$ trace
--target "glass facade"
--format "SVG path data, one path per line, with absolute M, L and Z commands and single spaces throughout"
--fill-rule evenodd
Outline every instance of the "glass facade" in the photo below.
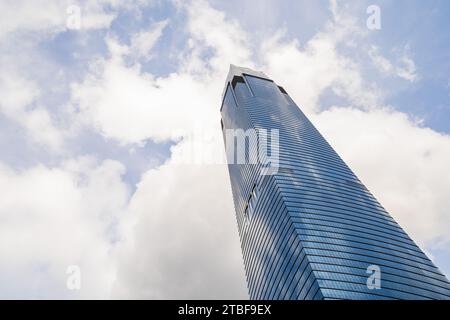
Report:
M 228 165 L 250 299 L 450 299 L 450 283 L 446 278 L 377 201 L 316 129 L 284 90 L 263 74 L 249 69 L 231 66 L 226 84 L 221 110 L 224 139 L 226 130 L 232 129 L 279 130 L 279 139 L 276 150 L 271 150 L 279 157 L 278 170 L 270 175 L 261 174 L 262 163 L 238 163 L 231 161 Z M 250 143 L 249 152 L 259 146 Z M 379 272 L 370 272 L 375 265 Z

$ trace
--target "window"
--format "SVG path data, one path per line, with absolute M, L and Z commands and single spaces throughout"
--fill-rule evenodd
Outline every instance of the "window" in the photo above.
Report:
M 288 94 L 287 93 L 284 89 L 283 87 L 279 86 L 278 85 L 279 90 L 284 94 Z
M 237 83 L 241 83 L 245 84 L 244 80 L 243 78 L 239 76 L 235 76 L 232 81 L 232 85 L 233 89 L 235 89 L 237 84 Z
M 248 86 L 245 82 L 243 77 L 235 76 L 232 81 L 232 87 L 239 105 L 243 105 L 248 98 L 252 97 L 252 94 Z
M 257 188 L 255 183 L 254 185 L 251 192 L 248 202 L 249 212 L 249 218 L 251 218 L 254 212 L 258 196 Z
M 269 80 L 256 77 L 248 75 L 245 75 L 245 78 L 255 96 L 261 98 L 276 102 L 284 102 L 283 95 L 280 91 L 279 87 L 273 82 Z
M 231 106 L 237 107 L 236 102 L 233 91 L 229 83 L 227 86 L 227 87 L 220 111 L 222 112 L 225 110 L 225 114 L 230 111 Z
M 253 216 L 259 194 L 258 193 L 258 188 L 256 188 L 256 184 L 254 184 L 251 192 L 247 201 L 247 203 L 244 210 L 244 230 L 246 230 Z
M 289 104 L 295 104 L 286 91 L 283 87 L 279 86 L 278 87 L 278 88 L 283 95 L 283 97 L 287 100 L 285 101 Z
M 249 224 L 249 214 L 248 209 L 249 211 L 248 207 L 249 208 L 248 204 L 247 204 L 244 210 L 244 230 L 246 231 Z

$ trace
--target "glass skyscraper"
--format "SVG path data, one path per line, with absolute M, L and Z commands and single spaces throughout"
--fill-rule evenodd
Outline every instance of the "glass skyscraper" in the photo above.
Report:
M 263 73 L 231 65 L 226 83 L 221 110 L 221 123 L 228 156 L 228 167 L 250 298 L 255 299 L 450 299 L 450 283 L 446 278 L 372 195 L 305 116 L 282 87 L 278 86 Z M 238 149 L 239 139 L 231 135 L 239 130 L 246 133 L 246 162 L 238 161 L 233 149 Z M 278 158 L 270 171 L 262 160 L 250 161 L 252 152 L 269 146 L 266 157 Z M 250 139 L 252 132 L 256 132 L 256 143 Z

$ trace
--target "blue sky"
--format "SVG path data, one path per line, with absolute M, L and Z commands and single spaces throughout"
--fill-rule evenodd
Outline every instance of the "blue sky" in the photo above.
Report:
M 3 1 L 0 5 L 1 18 L 0 27 L 0 132 L 0 189 L 5 188 L 7 196 L 0 204 L 0 218 L 7 222 L 0 227 L 0 242 L 13 244 L 19 249 L 14 254 L 0 245 L 0 280 L 7 284 L 0 291 L 0 297 L 170 297 L 247 297 L 226 167 L 208 164 L 199 165 L 183 157 L 190 152 L 191 132 L 200 129 L 206 132 L 198 143 L 203 153 L 215 153 L 223 147 L 217 137 L 221 94 L 229 63 L 251 67 L 263 71 L 284 87 L 361 179 L 446 274 L 450 274 L 450 199 L 450 176 L 447 169 L 450 153 L 450 39 L 448 16 L 450 9 L 449 1 L 274 1 L 270 0 L 246 1 L 56 1 L 48 0 L 38 4 L 26 1 Z M 86 280 L 82 291 L 69 291 L 65 286 L 65 267 L 71 264 L 80 265 Z M 366 27 L 368 5 L 380 6 L 381 30 L 371 30 Z M 80 28 L 67 28 L 68 6 L 75 4 L 81 9 Z M 213 244 L 225 248 L 222 254 L 204 254 Z M 84 229 L 83 238 L 75 231 Z M 220 282 L 214 289 L 208 283 Z M 172 232 L 179 237 L 168 238 Z

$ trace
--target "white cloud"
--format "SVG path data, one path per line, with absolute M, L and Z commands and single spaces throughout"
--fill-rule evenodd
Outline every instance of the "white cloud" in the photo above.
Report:
M 21 1 L 2 1 L 0 5 L 0 12 L 2 12 L 2 18 L 0 24 L 0 39 L 7 34 L 18 30 L 22 30 L 26 31 L 31 30 L 44 30 L 59 27 L 65 27 L 66 11 L 66 7 L 63 3 L 56 1 L 39 2 Z
M 394 72 L 394 67 L 391 63 L 390 61 L 380 54 L 378 48 L 374 46 L 372 46 L 370 51 L 369 52 L 369 56 L 371 57 L 372 61 L 379 69 L 381 71 L 385 73 L 390 74 Z
M 413 60 L 405 53 L 404 53 L 400 60 L 403 67 L 397 67 L 397 75 L 400 77 L 412 82 L 416 81 L 420 78 L 419 77 L 417 73 L 415 64 Z
M 383 73 L 388 75 L 395 76 L 402 78 L 411 82 L 417 81 L 419 78 L 414 61 L 410 58 L 407 52 L 408 51 L 407 46 L 399 59 L 399 65 L 397 66 L 393 65 L 390 61 L 381 55 L 378 47 L 372 46 L 368 52 L 369 56 L 376 67 Z
M 220 91 L 205 82 L 196 80 L 189 74 L 172 74 L 165 78 L 155 78 L 149 74 L 142 73 L 138 64 L 131 68 L 126 66 L 121 58 L 113 55 L 112 59 L 98 62 L 102 71 L 98 74 L 92 73 L 80 84 L 73 84 L 72 100 L 79 110 L 81 120 L 97 129 L 106 137 L 115 139 L 121 143 L 141 143 L 145 140 L 151 138 L 157 141 L 177 138 L 184 132 L 191 129 L 195 123 L 200 123 L 211 118 L 214 108 L 209 102 L 214 101 L 213 94 L 220 95 Z
M 304 111 L 309 112 L 318 111 L 321 107 L 319 102 L 321 96 L 326 89 L 330 89 L 336 94 L 346 99 L 355 106 L 362 108 L 374 108 L 381 105 L 380 95 L 377 88 L 365 81 L 361 73 L 359 65 L 347 56 L 340 53 L 338 49 L 339 45 L 345 44 L 349 41 L 358 41 L 363 34 L 356 26 L 356 21 L 347 15 L 338 10 L 335 2 L 332 2 L 333 19 L 327 23 L 325 30 L 317 33 L 306 43 L 302 45 L 297 39 L 286 39 L 284 32 L 280 32 L 269 38 L 262 44 L 262 62 L 267 74 L 279 81 Z
M 25 128 L 30 139 L 47 147 L 52 151 L 60 149 L 62 145 L 64 133 L 55 126 L 48 111 L 40 105 L 36 105 L 36 101 L 40 93 L 39 88 L 37 84 L 18 75 L 15 69 L 1 63 L 3 71 L 0 75 L 0 92 L 3 92 L 0 96 L 0 111 L 10 119 L 16 122 Z
M 92 72 L 84 82 L 73 86 L 72 101 L 79 107 L 81 120 L 95 127 L 106 137 L 115 139 L 121 143 L 138 143 L 150 138 L 158 141 L 179 137 L 184 137 L 172 150 L 173 158 L 162 167 L 147 172 L 142 178 L 129 204 L 128 213 L 130 220 L 126 222 L 122 234 L 125 238 L 118 252 L 118 276 L 112 293 L 113 297 L 140 298 L 247 298 L 246 287 L 226 166 L 209 166 L 181 165 L 191 154 L 191 134 L 197 130 L 207 133 L 213 130 L 218 133 L 220 97 L 223 88 L 225 72 L 231 62 L 247 62 L 249 51 L 244 45 L 243 32 L 235 22 L 228 22 L 222 13 L 209 7 L 205 2 L 197 2 L 187 7 L 189 19 L 187 23 L 191 38 L 182 58 L 179 71 L 162 78 L 157 78 L 140 70 L 140 65 L 126 66 L 123 59 L 133 50 L 112 39 L 108 40 L 112 59 L 97 61 L 98 72 Z M 218 147 L 223 149 L 220 133 L 201 141 L 193 141 L 206 154 L 213 154 Z M 200 57 L 211 49 L 213 53 L 210 59 L 204 60 Z
M 28 138 L 52 154 L 63 151 L 66 138 L 72 133 L 72 119 L 66 119 L 66 114 L 65 106 L 61 107 L 59 112 L 55 112 L 55 108 L 41 102 L 43 93 L 52 94 L 59 90 L 59 79 L 70 78 L 70 74 L 65 74 L 58 64 L 44 60 L 45 56 L 39 46 L 41 41 L 51 35 L 68 30 L 66 23 L 73 12 L 68 11 L 69 7 L 78 6 L 81 10 L 81 27 L 80 32 L 109 27 L 118 10 L 122 8 L 130 8 L 134 1 L 109 1 L 105 0 L 91 1 L 59 1 L 55 0 L 37 1 L 8 1 L 0 2 L 0 67 L 2 71 L 0 78 L 0 112 L 8 118 L 23 127 Z M 149 4 L 149 1 L 141 0 L 138 4 Z M 40 64 L 35 66 L 38 59 Z
M 52 34 L 68 30 L 67 22 L 79 12 L 71 10 L 75 7 L 80 8 L 80 30 L 86 31 L 87 30 L 108 28 L 117 16 L 118 11 L 122 9 L 131 10 L 135 10 L 141 6 L 150 6 L 155 0 L 57 0 L 42 0 L 38 1 L 16 0 L 3 0 L 0 4 L 0 11 L 1 15 L 0 24 L 0 40 L 11 33 L 18 32 L 36 32 Z M 137 10 L 136 15 L 141 14 Z
M 107 28 L 115 17 L 115 13 L 106 11 L 104 6 L 109 2 L 105 1 L 89 1 L 83 2 L 75 1 L 44 0 L 46 1 L 7 0 L 0 3 L 0 11 L 2 14 L 0 21 L 0 40 L 7 35 L 16 31 L 53 33 L 67 30 L 67 22 L 73 12 L 68 12 L 68 8 L 73 5 L 78 6 L 81 10 L 81 28 L 86 29 Z M 110 2 L 113 6 L 117 7 L 118 3 Z
M 133 219 L 128 229 L 128 238 L 122 245 L 119 255 L 118 276 L 112 293 L 112 297 L 129 298 L 173 299 L 226 299 L 247 298 L 247 291 L 233 205 L 231 201 L 231 189 L 226 165 L 177 165 L 170 162 L 155 170 L 151 170 L 144 175 L 130 203 L 129 214 Z M 184 142 L 174 148 L 183 149 L 188 145 Z
M 161 36 L 165 27 L 168 25 L 168 19 L 154 23 L 151 28 L 151 29 L 147 31 L 143 31 L 133 35 L 131 39 L 131 47 L 134 54 L 139 58 L 149 59 L 152 56 L 151 51 Z
M 188 15 L 187 25 L 191 38 L 191 46 L 194 54 L 188 62 L 187 65 L 192 68 L 191 71 L 197 71 L 196 65 L 201 73 L 205 71 L 204 67 L 210 67 L 212 71 L 223 75 L 227 72 L 229 65 L 232 63 L 237 65 L 242 64 L 252 67 L 251 56 L 249 45 L 250 38 L 236 20 L 231 20 L 226 17 L 224 13 L 211 7 L 206 1 L 199 0 L 188 3 L 181 7 L 187 11 Z M 207 61 L 198 61 L 200 53 L 209 50 L 214 52 Z
M 140 143 L 149 138 L 159 141 L 178 138 L 191 132 L 197 127 L 215 127 L 219 122 L 219 107 L 224 78 L 230 63 L 238 63 L 249 64 L 250 52 L 245 43 L 245 35 L 236 22 L 226 20 L 223 13 L 212 8 L 203 1 L 194 1 L 192 5 L 184 7 L 188 13 L 187 25 L 191 38 L 182 58 L 179 71 L 164 77 L 155 77 L 151 74 L 142 72 L 138 62 L 132 66 L 126 65 L 123 58 L 133 52 L 133 42 L 131 47 L 120 44 L 115 39 L 109 38 L 108 42 L 111 60 L 100 59 L 92 65 L 96 68 L 82 83 L 73 83 L 72 102 L 79 109 L 82 121 L 96 128 L 106 137 L 115 139 L 121 143 Z M 202 55 L 209 50 L 214 51 L 209 59 L 202 59 Z
M 124 168 L 120 163 L 110 160 L 99 163 L 89 157 L 68 161 L 59 167 L 46 167 L 41 165 L 19 172 L 0 166 L 0 188 L 2 195 L 0 202 L 0 217 L 2 222 L 0 226 L 0 297 L 7 298 L 75 298 L 79 297 L 100 298 L 108 295 L 114 276 L 114 265 L 111 254 L 112 242 L 115 237 L 115 225 L 123 212 L 128 198 L 128 190 L 121 180 Z M 69 265 L 78 265 L 81 269 L 81 291 L 69 291 L 66 286 L 66 270 Z

